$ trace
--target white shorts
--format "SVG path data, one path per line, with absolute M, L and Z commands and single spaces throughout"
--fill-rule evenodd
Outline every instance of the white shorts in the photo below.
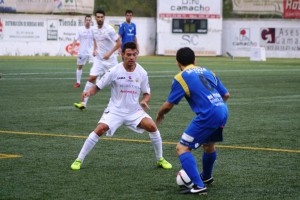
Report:
M 85 65 L 88 60 L 90 62 L 88 63 L 93 63 L 93 61 L 94 57 L 91 55 L 78 55 L 77 60 L 77 65 Z
M 106 108 L 98 123 L 103 123 L 107 125 L 108 125 L 109 129 L 106 133 L 106 136 L 112 137 L 117 129 L 122 125 L 126 126 L 130 129 L 138 133 L 143 133 L 144 129 L 137 127 L 140 123 L 142 119 L 146 117 L 152 119 L 143 109 L 137 111 L 137 112 L 130 114 L 123 114 L 115 112 L 110 112 L 108 108 Z
M 107 71 L 111 68 L 118 64 L 118 62 L 117 57 L 111 57 L 107 60 L 100 60 L 99 58 L 95 57 L 94 56 L 94 60 L 92 68 L 90 70 L 90 75 L 93 76 L 101 76 Z

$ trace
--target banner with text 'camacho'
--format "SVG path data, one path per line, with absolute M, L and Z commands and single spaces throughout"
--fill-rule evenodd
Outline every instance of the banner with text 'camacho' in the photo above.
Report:
M 64 13 L 75 13 L 88 14 L 92 14 L 94 9 L 94 0 L 34 0 L 36 1 L 28 0 L 0 0 L 0 12 L 5 13 L 43 13 L 41 14 L 50 13 L 55 13 L 59 14 Z

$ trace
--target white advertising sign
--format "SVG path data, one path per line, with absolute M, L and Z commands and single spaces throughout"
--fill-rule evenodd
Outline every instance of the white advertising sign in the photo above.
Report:
M 94 9 L 94 0 L 57 0 L 53 2 L 55 2 L 55 6 L 54 13 L 70 13 L 74 12 L 77 13 L 81 13 L 92 14 Z
M 299 52 L 300 54 L 300 26 L 296 27 L 276 28 L 272 26 L 265 26 L 260 28 L 260 46 L 265 48 L 268 51 L 290 51 Z
M 157 15 L 157 47 L 156 54 L 161 55 L 175 55 L 178 49 L 182 47 L 189 47 L 194 50 L 197 56 L 212 56 L 221 55 L 222 21 L 222 8 L 221 0 L 158 0 Z M 202 25 L 198 25 L 202 23 Z
M 161 18 L 221 18 L 222 9 L 221 6 L 220 0 L 158 0 L 158 5 L 157 9 L 158 17 Z
M 237 13 L 244 13 L 263 14 L 277 14 L 282 15 L 283 11 L 283 0 L 232 0 L 233 7 L 233 11 Z
M 0 14 L 0 56 L 7 55 L 38 55 L 61 56 L 70 56 L 70 48 L 78 28 L 84 26 L 84 20 L 85 16 L 51 15 L 4 14 Z M 155 51 L 155 26 L 155 18 L 133 18 L 137 26 L 137 36 L 140 46 L 140 55 L 153 55 Z M 107 16 L 105 22 L 113 26 L 117 33 L 119 25 L 125 20 L 124 16 L 120 17 L 111 17 Z M 96 24 L 93 16 L 92 27 Z M 79 47 L 80 42 L 78 42 L 75 49 Z
M 0 0 L 0 12 L 7 13 L 19 12 L 20 13 L 77 13 L 92 14 L 94 9 L 94 0 Z
M 8 41 L 44 41 L 45 39 L 45 27 L 46 25 L 44 20 L 32 19 L 1 19 L 3 26 L 2 30 L 3 36 L 3 40 Z
M 252 48 L 264 48 L 266 52 L 266 57 L 298 58 L 300 58 L 300 25 L 298 21 L 276 20 L 264 20 L 266 21 L 258 20 L 225 20 L 223 26 L 223 55 L 226 55 L 226 52 L 228 52 L 232 55 L 238 57 L 250 57 Z

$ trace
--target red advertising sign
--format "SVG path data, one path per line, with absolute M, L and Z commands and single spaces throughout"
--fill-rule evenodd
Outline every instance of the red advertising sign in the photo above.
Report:
M 283 17 L 286 18 L 300 18 L 300 0 L 284 0 Z

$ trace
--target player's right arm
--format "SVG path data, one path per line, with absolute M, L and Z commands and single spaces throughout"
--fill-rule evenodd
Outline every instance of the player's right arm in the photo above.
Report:
M 75 54 L 74 53 L 76 42 L 75 38 L 73 41 L 71 52 L 71 55 Z
M 96 94 L 100 89 L 95 85 L 91 86 L 93 87 L 90 87 L 88 91 L 82 93 L 82 100 L 83 102 L 84 98 L 92 96 Z
M 186 94 L 181 84 L 175 78 L 173 81 L 171 90 L 167 100 L 162 106 L 158 112 L 156 119 L 156 121 L 158 124 L 162 122 L 164 119 L 164 115 L 168 113 L 172 109 L 174 105 L 178 104 L 180 101 Z
M 72 44 L 71 55 L 73 55 L 75 50 L 75 46 L 77 41 L 79 38 L 79 30 L 77 30 L 77 31 Z
M 95 57 L 97 54 L 97 46 L 96 41 L 97 40 L 93 39 L 93 56 Z
M 165 102 L 162 106 L 158 112 L 156 119 L 156 123 L 159 124 L 164 120 L 164 115 L 168 113 L 173 108 L 174 104 L 167 102 Z

